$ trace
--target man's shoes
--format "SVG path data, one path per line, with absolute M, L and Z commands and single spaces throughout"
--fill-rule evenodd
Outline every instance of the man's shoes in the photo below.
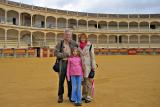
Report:
M 59 96 L 57 103 L 58 101 L 58 103 L 62 103 L 63 101 L 63 96 Z
M 82 103 L 76 103 L 73 105 L 78 106 L 82 106 Z

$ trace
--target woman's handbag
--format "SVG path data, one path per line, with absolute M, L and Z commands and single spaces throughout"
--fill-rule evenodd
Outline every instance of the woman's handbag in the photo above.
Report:
M 91 68 L 91 70 L 88 77 L 89 78 L 93 79 L 95 75 L 95 70 L 94 72 Z

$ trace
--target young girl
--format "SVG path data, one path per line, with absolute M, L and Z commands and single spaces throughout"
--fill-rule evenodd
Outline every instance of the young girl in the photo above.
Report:
M 81 86 L 83 74 L 82 65 L 81 59 L 77 48 L 73 48 L 71 57 L 68 59 L 67 72 L 67 78 L 69 82 L 71 79 L 72 86 L 72 90 L 71 99 L 75 104 L 76 106 L 80 106 L 82 105 L 82 101 L 81 101 L 82 99 Z

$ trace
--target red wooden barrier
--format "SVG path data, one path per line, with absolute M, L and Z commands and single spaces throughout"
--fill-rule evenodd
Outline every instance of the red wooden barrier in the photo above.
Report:
M 124 53 L 129 51 L 126 49 L 120 49 L 119 52 Z
M 50 49 L 50 53 L 49 57 L 53 57 L 54 55 L 54 49 Z
M 151 54 L 152 54 L 154 50 L 151 48 L 147 48 L 145 51 L 146 53 Z
M 18 55 L 25 55 L 26 54 L 26 50 L 24 49 L 15 49 L 15 53 Z
M 109 49 L 109 52 L 116 53 L 120 52 L 119 51 L 119 49 Z
M 28 55 L 35 55 L 36 52 L 34 48 L 29 48 L 27 51 Z
M 14 54 L 14 49 L 3 49 L 2 52 L 4 54 Z
M 160 48 L 157 48 L 156 51 L 157 54 L 160 54 Z
M 136 49 L 128 49 L 128 55 L 136 55 L 137 53 Z
M 43 57 L 48 57 L 48 48 L 44 48 L 42 49 L 43 53 Z

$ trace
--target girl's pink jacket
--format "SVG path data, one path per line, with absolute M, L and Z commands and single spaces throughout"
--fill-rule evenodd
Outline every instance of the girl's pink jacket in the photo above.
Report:
M 82 62 L 80 57 L 78 56 L 73 56 L 68 59 L 67 72 L 67 78 L 69 82 L 70 80 L 70 76 L 74 76 L 72 75 L 77 76 L 82 76 L 83 75 Z

